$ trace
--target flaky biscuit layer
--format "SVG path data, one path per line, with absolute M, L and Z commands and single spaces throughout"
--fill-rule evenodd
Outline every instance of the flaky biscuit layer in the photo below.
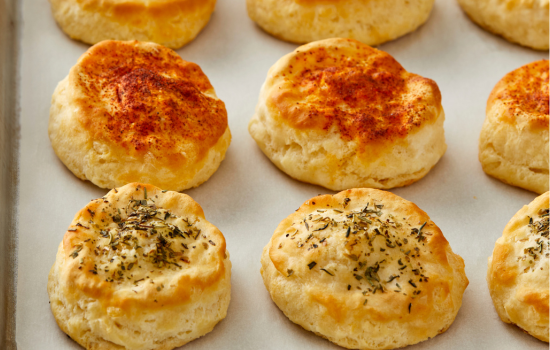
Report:
M 523 66 L 507 74 L 493 89 L 487 103 L 486 118 L 481 131 L 479 147 L 479 158 L 484 171 L 488 174 L 506 183 L 526 189 L 540 194 L 549 190 L 549 65 L 548 60 L 540 60 Z
M 453 321 L 461 305 L 463 293 L 468 284 L 462 258 L 454 253 L 438 227 L 416 205 L 388 192 L 370 189 L 352 189 L 333 195 L 318 196 L 307 201 L 295 212 L 281 222 L 263 252 L 261 273 L 265 284 L 273 300 L 289 319 L 303 327 L 344 347 L 352 349 L 388 349 L 402 347 L 428 339 L 447 330 Z

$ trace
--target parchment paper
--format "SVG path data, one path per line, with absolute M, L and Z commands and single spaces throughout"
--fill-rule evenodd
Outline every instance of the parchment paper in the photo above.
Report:
M 441 89 L 446 117 L 445 127 L 448 149 L 444 157 L 424 179 L 410 186 L 391 191 L 422 207 L 442 230 L 455 252 L 464 258 L 470 284 L 464 295 L 463 305 L 454 323 L 446 333 L 407 349 L 547 349 L 548 345 L 499 320 L 492 304 L 485 279 L 488 257 L 507 222 L 521 207 L 534 199 L 536 194 L 506 185 L 485 175 L 477 159 L 478 139 L 485 113 L 485 104 L 491 89 L 508 71 L 549 55 L 512 44 L 479 28 L 466 17 L 454 0 L 438 0 L 427 23 L 415 32 L 379 47 L 394 56 L 407 70 L 435 80 Z M 263 32 L 248 18 L 244 0 L 218 0 L 218 6 L 209 24 L 195 40 L 178 52 L 183 59 L 198 63 L 210 79 L 220 98 L 226 103 L 233 140 L 221 167 L 208 181 L 196 189 L 185 191 L 201 204 L 208 219 L 224 233 L 232 263 L 232 298 L 227 317 L 209 334 L 186 345 L 184 349 L 335 349 L 339 347 L 292 324 L 272 302 L 264 286 L 259 272 L 261 252 L 279 222 L 295 210 L 306 200 L 329 190 L 296 181 L 279 171 L 261 152 L 247 132 L 247 124 L 254 111 L 260 89 L 268 70 L 279 58 L 297 47 L 274 38 Z M 78 58 L 89 46 L 69 39 L 55 23 L 46 0 L 22 0 L 20 83 L 21 129 L 19 205 L 18 210 L 18 260 L 16 336 L 19 350 L 80 349 L 57 326 L 49 308 L 46 286 L 48 273 L 64 233 L 76 212 L 94 198 L 103 196 L 107 191 L 76 178 L 58 159 L 51 148 L 47 132 L 51 96 L 57 83 L 65 77 Z

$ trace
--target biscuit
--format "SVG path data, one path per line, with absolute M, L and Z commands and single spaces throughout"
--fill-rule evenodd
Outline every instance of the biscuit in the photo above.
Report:
M 136 40 L 154 42 L 175 49 L 179 48 L 194 39 L 201 30 L 206 26 L 215 7 L 216 0 L 89 0 L 50 0 L 53 16 L 63 31 L 73 39 L 79 40 L 89 44 L 95 44 L 105 40 Z
M 462 295 L 468 284 L 463 259 L 454 253 L 438 227 L 430 220 L 429 216 L 414 204 L 388 192 L 371 189 L 350 189 L 334 195 L 323 195 L 308 200 L 295 212 L 281 222 L 263 252 L 261 273 L 266 287 L 275 303 L 291 321 L 341 346 L 352 349 L 393 349 L 423 341 L 446 331 L 453 322 L 462 303 Z
M 511 42 L 535 49 L 540 50 L 549 50 L 549 0 L 458 0 L 459 4 L 472 21 L 488 31 L 501 36 Z
M 415 30 L 427 20 L 435 0 L 417 0 L 413 2 L 406 0 L 301 0 L 247 0 L 247 6 L 249 17 L 268 33 L 283 40 L 301 44 L 319 40 L 337 37 L 354 39 L 369 45 L 377 45 L 397 38 Z
M 390 55 L 353 40 L 345 39 L 327 39 L 302 46 L 279 60 L 270 70 L 261 91 L 255 113 L 249 124 L 249 132 L 266 155 L 280 169 L 295 179 L 323 186 L 332 190 L 340 190 L 358 187 L 370 187 L 384 189 L 408 185 L 424 177 L 446 151 L 443 123 L 444 113 L 441 103 L 441 94 L 435 81 L 408 72 Z
M 103 188 L 113 188 L 133 182 L 149 183 L 164 189 L 179 191 L 200 185 L 216 171 L 224 157 L 231 139 L 225 106 L 216 96 L 214 89 L 198 65 L 182 60 L 174 51 L 153 43 L 106 41 L 92 47 L 80 58 L 67 77 L 59 83 L 53 95 L 50 111 L 49 136 L 54 150 L 63 163 L 80 179 L 88 180 Z
M 48 279 L 48 291 L 52 312 L 60 328 L 74 340 L 88 350 L 162 350 L 170 350 L 210 332 L 216 324 L 226 316 L 230 298 L 230 284 L 231 266 L 224 237 L 220 231 L 205 219 L 202 208 L 189 196 L 175 192 L 165 192 L 154 186 L 134 183 L 111 191 L 104 197 L 92 201 L 76 215 L 64 236 Z
M 506 226 L 501 237 L 497 240 L 492 255 L 488 260 L 487 280 L 490 294 L 497 312 L 502 321 L 516 325 L 529 334 L 545 342 L 549 342 L 549 215 L 549 193 L 545 192 L 516 213 Z
M 485 172 L 490 175 L 508 184 L 526 189 L 540 194 L 549 190 L 549 60 L 541 60 L 523 66 L 509 73 L 497 83 L 490 95 L 487 103 L 486 118 L 481 131 L 479 145 L 479 159 Z

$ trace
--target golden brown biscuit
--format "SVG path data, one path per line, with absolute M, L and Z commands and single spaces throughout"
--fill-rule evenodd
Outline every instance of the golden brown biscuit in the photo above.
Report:
M 549 50 L 549 0 L 457 0 L 468 16 L 476 23 L 485 29 L 491 32 L 502 36 L 509 41 L 538 50 Z
M 390 55 L 353 40 L 345 39 L 328 39 L 302 46 L 279 60 L 270 70 L 261 91 L 255 114 L 249 124 L 249 131 L 262 150 L 277 167 L 292 177 L 302 181 L 320 185 L 333 190 L 340 190 L 357 187 L 390 188 L 408 185 L 424 177 L 446 151 L 443 125 L 444 113 L 441 103 L 441 95 L 436 82 L 408 72 Z
M 224 237 L 220 231 L 206 220 L 201 207 L 189 196 L 174 192 L 165 192 L 154 186 L 134 183 L 111 191 L 104 197 L 92 201 L 76 215 L 64 236 L 48 279 L 48 290 L 52 312 L 61 329 L 88 350 L 168 350 L 182 345 L 211 331 L 216 324 L 226 316 L 230 298 L 230 284 L 231 266 Z
M 492 255 L 488 260 L 487 280 L 491 296 L 497 312 L 502 321 L 515 324 L 529 334 L 545 342 L 549 342 L 549 215 L 549 192 L 538 197 L 532 202 L 518 211 L 506 226 L 502 235 L 497 241 Z
M 479 150 L 479 159 L 485 172 L 490 175 L 508 184 L 526 189 L 540 194 L 549 190 L 549 65 L 548 60 L 541 60 L 523 66 L 509 73 L 496 85 L 488 99 L 486 112 L 487 116 L 483 125 L 480 137 Z
M 371 189 L 352 189 L 333 195 L 323 195 L 308 200 L 295 212 L 281 222 L 263 252 L 261 274 L 272 299 L 291 321 L 341 346 L 352 349 L 393 349 L 420 342 L 445 332 L 452 323 L 462 303 L 462 295 L 468 284 L 462 258 L 454 254 L 439 228 L 430 220 L 429 216 L 414 204 L 388 192 Z
M 201 30 L 206 26 L 215 7 L 217 0 L 50 0 L 53 15 L 62 30 L 72 38 L 90 44 L 95 44 L 105 40 L 136 40 L 154 42 L 175 49 L 179 48 L 194 39 Z
M 166 189 L 179 191 L 200 185 L 216 171 L 224 157 L 231 139 L 224 102 L 217 98 L 213 87 L 198 65 L 184 61 L 174 51 L 153 43 L 105 41 L 90 48 L 71 70 L 67 78 L 60 82 L 53 95 L 50 112 L 49 135 L 54 150 L 65 165 L 80 179 L 89 180 L 100 187 L 111 188 L 133 182 L 145 182 Z
M 435 0 L 416 0 L 412 2 L 407 0 L 247 0 L 247 6 L 249 17 L 267 32 L 281 39 L 301 44 L 324 39 L 338 37 L 354 39 L 373 46 L 397 38 L 415 30 L 427 20 Z

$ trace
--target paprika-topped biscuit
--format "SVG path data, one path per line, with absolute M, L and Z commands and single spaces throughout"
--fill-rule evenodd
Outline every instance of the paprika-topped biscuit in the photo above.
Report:
M 417 0 L 413 1 L 405 0 L 247 0 L 247 6 L 249 17 L 268 33 L 284 40 L 301 44 L 324 39 L 339 37 L 354 39 L 373 46 L 397 38 L 415 30 L 427 20 L 435 0 Z
M 217 0 L 50 0 L 53 16 L 63 31 L 71 37 L 89 44 L 95 44 L 105 40 L 137 40 L 157 43 L 175 49 L 179 48 L 194 39 L 201 30 L 206 26 L 215 7 Z
M 104 197 L 92 201 L 76 215 L 64 236 L 48 279 L 48 290 L 52 312 L 60 328 L 73 339 L 88 350 L 169 350 L 180 346 L 211 331 L 216 324 L 226 316 L 230 298 L 230 284 L 231 266 L 223 234 L 205 219 L 202 209 L 191 197 L 175 192 L 166 192 L 154 186 L 134 183 L 111 191 Z
M 106 41 L 92 47 L 82 55 L 67 77 L 59 83 L 53 95 L 50 112 L 49 135 L 53 148 L 61 160 L 78 178 L 89 180 L 101 188 L 112 188 L 134 182 L 150 183 L 163 189 L 179 191 L 200 185 L 216 171 L 224 157 L 231 139 L 225 105 L 216 95 L 213 87 L 198 65 L 182 60 L 174 51 L 153 43 Z
M 506 183 L 526 189 L 540 194 L 549 190 L 549 65 L 548 60 L 539 60 L 521 67 L 507 74 L 495 86 L 488 99 L 486 111 L 486 118 L 481 131 L 479 145 L 479 159 L 485 172 L 490 175 Z
M 468 284 L 462 258 L 454 253 L 441 231 L 430 219 L 428 215 L 414 204 L 388 192 L 371 189 L 352 189 L 333 195 L 323 195 L 308 200 L 295 212 L 281 222 L 263 252 L 261 273 L 266 287 L 275 303 L 291 321 L 341 346 L 352 349 L 392 349 L 424 341 L 447 330 L 454 320 L 461 305 L 463 293 Z
M 545 342 L 549 342 L 549 254 L 549 193 L 546 192 L 518 211 L 506 226 L 502 235 L 497 241 L 493 252 L 488 262 L 487 280 L 491 296 L 496 310 L 502 321 L 516 325 L 531 335 Z
M 275 165 L 292 177 L 302 181 L 320 185 L 333 190 L 340 190 L 358 187 L 369 187 L 385 189 L 408 185 L 422 178 L 438 161 L 446 150 L 443 125 L 444 113 L 441 103 L 441 94 L 435 81 L 408 72 L 390 55 L 353 40 L 345 39 L 328 39 L 302 46 L 279 60 L 270 70 L 261 91 L 255 114 L 249 124 L 249 131 L 262 150 Z

